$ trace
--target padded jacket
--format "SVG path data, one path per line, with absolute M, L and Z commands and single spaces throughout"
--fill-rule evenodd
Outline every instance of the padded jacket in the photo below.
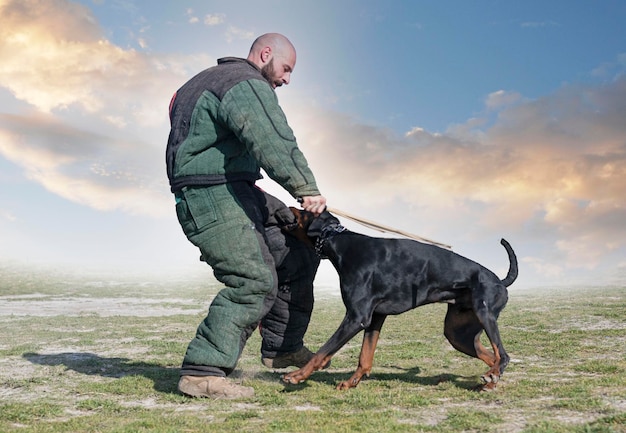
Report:
M 295 198 L 320 194 L 314 177 L 303 154 L 299 149 L 294 135 L 279 104 L 274 90 L 255 65 L 245 59 L 229 57 L 218 60 L 218 65 L 201 72 L 191 79 L 176 92 L 170 104 L 170 117 L 171 129 L 168 140 L 166 154 L 167 172 L 172 192 L 176 192 L 187 186 L 207 186 L 240 180 L 255 181 L 261 178 L 260 167 Z

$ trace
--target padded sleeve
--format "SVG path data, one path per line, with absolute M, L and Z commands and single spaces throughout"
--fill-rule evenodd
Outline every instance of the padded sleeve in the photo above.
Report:
M 288 124 L 284 113 L 279 105 L 275 92 L 266 82 L 259 80 L 247 80 L 235 85 L 225 94 L 220 107 L 220 118 L 237 136 L 240 141 L 246 145 L 247 150 L 258 162 L 268 175 L 282 186 L 294 197 L 316 195 L 320 194 L 314 177 L 303 154 L 298 147 L 293 131 Z

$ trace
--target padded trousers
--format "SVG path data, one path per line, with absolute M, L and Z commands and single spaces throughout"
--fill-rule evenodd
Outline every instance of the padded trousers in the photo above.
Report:
M 313 281 L 320 261 L 311 248 L 295 238 L 283 233 L 281 227 L 293 223 L 296 219 L 286 205 L 248 182 L 233 182 L 209 187 L 186 188 L 177 195 L 176 213 L 183 231 L 191 243 L 199 248 L 203 260 L 211 266 L 216 279 L 224 285 L 212 301 L 205 319 L 199 324 L 195 336 L 189 344 L 181 367 L 181 375 L 228 375 L 234 370 L 247 340 L 260 323 L 262 340 L 261 356 L 272 357 L 298 350 L 302 345 L 313 308 Z

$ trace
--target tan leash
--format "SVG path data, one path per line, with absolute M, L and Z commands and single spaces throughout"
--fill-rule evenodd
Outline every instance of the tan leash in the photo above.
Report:
M 352 215 L 334 208 L 327 207 L 327 210 L 331 213 L 339 215 L 352 220 L 362 225 L 381 232 L 390 232 L 415 240 L 448 249 L 452 249 L 451 246 L 428 239 L 422 237 L 411 233 L 390 227 Z

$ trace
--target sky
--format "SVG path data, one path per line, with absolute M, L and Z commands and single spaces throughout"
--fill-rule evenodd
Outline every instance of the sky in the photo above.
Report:
M 515 285 L 519 288 L 626 284 L 626 26 L 626 3 L 620 0 L 432 1 L 319 0 L 315 1 L 105 0 L 0 0 L 0 266 L 56 268 L 78 273 L 140 274 L 150 278 L 212 274 L 179 228 L 165 170 L 165 147 L 169 130 L 167 111 L 171 96 L 185 81 L 225 56 L 246 57 L 254 37 L 267 32 L 284 33 L 296 47 L 298 59 L 289 85 L 277 89 L 278 99 L 330 207 L 453 246 L 453 250 L 478 262 L 504 277 L 509 263 L 499 240 L 506 237 L 517 253 L 521 273 Z M 295 207 L 297 202 L 268 178 L 259 185 Z M 319 286 L 337 285 L 336 274 L 326 262 L 317 276 Z M 376 236 L 381 235 L 341 217 L 347 228 Z

